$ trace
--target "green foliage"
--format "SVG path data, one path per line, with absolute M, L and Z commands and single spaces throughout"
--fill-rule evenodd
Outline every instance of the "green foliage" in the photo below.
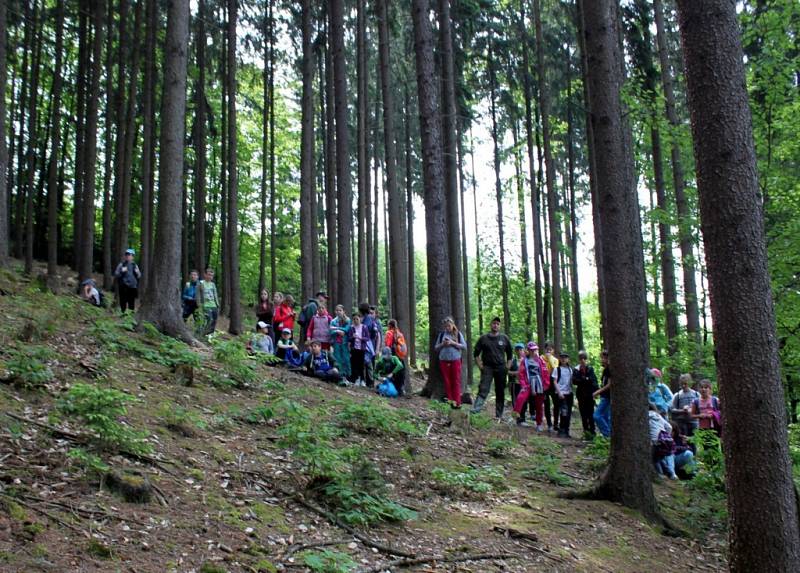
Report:
M 503 489 L 503 476 L 496 468 L 489 466 L 478 468 L 470 468 L 461 466 L 453 469 L 442 467 L 436 467 L 432 469 L 431 476 L 439 489 L 456 494 L 470 493 L 481 494 Z
M 560 468 L 561 464 L 561 459 L 556 455 L 549 453 L 535 453 L 529 460 L 529 468 L 521 473 L 522 477 L 535 480 L 548 482 L 555 485 L 562 486 L 568 486 L 572 484 L 571 478 L 562 472 Z
M 691 482 L 691 487 L 709 493 L 725 493 L 725 463 L 720 440 L 716 433 L 711 430 L 697 430 L 689 440 L 696 446 L 695 460 L 697 465 L 697 471 Z
M 144 341 L 132 335 L 136 328 L 136 323 L 133 315 L 126 314 L 118 318 L 106 318 L 95 321 L 93 332 L 94 336 L 112 353 L 123 351 L 153 363 L 172 368 L 183 365 L 198 368 L 201 364 L 200 356 L 184 343 L 175 339 L 162 335 L 151 323 L 143 323 Z
M 6 361 L 5 367 L 12 382 L 26 388 L 38 388 L 54 380 L 54 374 L 47 361 L 53 359 L 53 353 L 45 346 L 20 346 L 18 347 L 10 347 L 6 351 L 10 356 Z
M 448 416 L 451 409 L 450 405 L 446 402 L 444 402 L 437 400 L 430 400 L 428 403 L 428 407 L 439 414 L 444 416 Z
M 610 452 L 610 439 L 599 434 L 598 433 L 590 443 L 589 443 L 584 451 L 584 460 L 586 460 L 590 468 L 598 472 L 607 465 Z
M 357 563 L 348 555 L 340 552 L 327 550 L 322 551 L 304 552 L 300 554 L 303 564 L 315 573 L 348 573 L 352 571 L 357 567 Z
M 340 481 L 333 481 L 322 488 L 322 497 L 329 505 L 335 509 L 338 517 L 350 525 L 367 527 L 382 522 L 398 522 L 416 519 L 417 513 L 386 498 L 383 493 L 369 493 L 348 483 Z
M 362 433 L 369 434 L 414 436 L 423 434 L 421 428 L 413 420 L 409 411 L 389 406 L 382 400 L 370 399 L 363 402 L 346 401 L 342 400 L 338 401 L 336 405 L 340 410 L 336 418 L 340 426 Z
M 232 339 L 225 339 L 213 336 L 210 340 L 214 353 L 214 357 L 223 367 L 223 371 L 212 375 L 212 383 L 221 387 L 243 387 L 256 384 L 258 375 L 255 363 L 249 358 L 246 348 L 246 340 L 236 338 Z
M 184 434 L 184 435 L 191 436 L 195 434 L 195 429 L 202 430 L 207 429 L 207 425 L 203 419 L 195 411 L 176 404 L 166 402 L 159 405 L 158 414 L 163 421 L 166 427 Z
M 789 424 L 789 447 L 795 482 L 800 488 L 800 424 Z
M 82 448 L 72 448 L 67 453 L 67 457 L 86 474 L 94 476 L 103 475 L 110 470 L 110 466 L 105 463 L 100 457 Z
M 490 438 L 486 443 L 486 450 L 489 455 L 496 458 L 506 458 L 515 447 L 517 444 L 512 440 L 497 438 Z
M 103 446 L 110 449 L 117 449 L 136 454 L 146 454 L 152 452 L 152 447 L 146 441 L 147 433 L 136 431 L 126 424 L 120 423 L 119 418 L 127 414 L 126 404 L 134 402 L 135 398 L 111 388 L 102 388 L 92 385 L 79 383 L 72 386 L 64 397 L 59 401 L 58 408 L 63 413 L 80 418 L 85 426 L 93 432 Z
M 492 423 L 492 419 L 485 414 L 481 413 L 474 414 L 470 414 L 469 420 L 471 427 L 475 429 L 480 431 L 487 430 L 491 427 Z
M 263 406 L 259 406 L 249 411 L 244 418 L 247 423 L 254 424 L 258 424 L 268 422 L 274 418 L 274 409 L 268 406 L 264 405 Z

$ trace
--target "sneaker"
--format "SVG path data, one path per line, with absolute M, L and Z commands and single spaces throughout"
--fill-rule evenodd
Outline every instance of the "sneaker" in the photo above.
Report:
M 536 426 L 536 427 L 537 432 L 541 432 L 545 429 L 544 428 L 542 424 L 540 424 Z
M 519 421 L 521 422 L 517 422 L 517 426 L 520 427 L 532 427 L 530 426 L 532 425 L 525 421 Z
M 669 474 L 669 479 L 672 480 L 677 480 L 680 478 L 674 473 L 670 475 Z
M 477 397 L 475 401 L 471 410 L 470 409 L 470 413 L 475 414 L 480 413 L 483 407 L 485 401 L 481 397 Z

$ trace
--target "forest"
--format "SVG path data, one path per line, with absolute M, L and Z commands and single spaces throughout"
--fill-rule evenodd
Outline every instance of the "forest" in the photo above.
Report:
M 681 523 L 658 498 L 649 464 L 647 375 L 654 367 L 675 392 L 683 374 L 711 382 L 725 421 L 718 487 L 725 510 L 726 558 L 730 571 L 800 571 L 800 425 L 800 98 L 800 4 L 795 0 L 257 0 L 0 0 L 0 266 L 53 294 L 73 296 L 90 281 L 115 309 L 126 298 L 118 270 L 136 257 L 138 280 L 134 332 L 186 343 L 225 362 L 219 344 L 246 339 L 260 319 L 253 310 L 263 296 L 292 295 L 298 317 L 320 293 L 350 316 L 364 303 L 375 306 L 382 321 L 394 319 L 408 341 L 407 369 L 419 383 L 418 396 L 439 401 L 447 394 L 437 341 L 448 317 L 465 339 L 462 397 L 471 404 L 482 374 L 471 350 L 497 317 L 510 342 L 549 344 L 574 360 L 584 350 L 598 370 L 603 350 L 613 366 L 613 432 L 605 445 L 607 464 L 596 479 L 564 497 L 619 502 L 671 533 L 681 534 Z M 208 270 L 215 272 L 220 332 L 208 337 L 207 323 L 185 310 L 184 287 Z M 19 343 L 3 335 L 0 365 L 10 365 Z

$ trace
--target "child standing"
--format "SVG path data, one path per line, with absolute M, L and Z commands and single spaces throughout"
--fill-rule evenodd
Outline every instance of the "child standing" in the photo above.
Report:
M 537 431 L 542 431 L 543 425 L 545 395 L 551 384 L 547 377 L 547 367 L 545 361 L 539 354 L 538 345 L 532 341 L 527 344 L 527 353 L 520 359 L 519 372 L 519 381 L 521 389 L 514 406 L 514 410 L 518 415 L 518 425 L 524 424 L 524 414 L 526 406 L 532 401 L 535 413 Z
M 551 375 L 551 383 L 555 385 L 555 391 L 558 398 L 557 405 L 559 420 L 560 424 L 558 434 L 561 437 L 569 437 L 571 415 L 574 403 L 573 384 L 574 371 L 569 362 L 569 355 L 563 351 L 559 356 L 559 366 Z
M 183 320 L 185 321 L 194 314 L 198 306 L 197 301 L 197 288 L 199 276 L 198 272 L 193 269 L 190 273 L 189 281 L 186 283 L 182 292 L 182 312 Z
M 330 338 L 333 348 L 333 355 L 342 375 L 348 379 L 351 379 L 351 361 L 349 340 L 348 336 L 352 325 L 350 320 L 346 315 L 343 305 L 337 305 L 335 310 L 336 316 L 330 323 Z
M 306 334 L 306 338 L 310 340 L 315 340 L 319 342 L 322 349 L 326 351 L 330 349 L 330 328 L 331 318 L 324 305 L 319 305 L 316 315 L 310 320 Z
M 124 254 L 123 260 L 118 265 L 114 273 L 114 277 L 117 281 L 120 308 L 123 314 L 126 310 L 135 311 L 135 300 L 138 296 L 138 287 L 141 276 L 141 272 L 138 266 L 133 260 L 135 253 L 134 249 L 127 249 Z
M 444 380 L 445 392 L 448 401 L 453 408 L 460 408 L 462 392 L 461 386 L 462 378 L 462 353 L 467 350 L 466 341 L 458 330 L 452 317 L 446 317 L 443 322 L 443 329 L 438 336 L 434 351 L 438 353 L 440 371 Z
M 594 392 L 598 390 L 598 383 L 596 375 L 591 365 L 588 364 L 588 354 L 584 351 L 580 351 L 578 355 L 579 360 L 579 364 L 574 373 L 574 380 L 583 430 L 586 437 L 592 438 L 595 434 L 594 411 Z
M 357 386 L 366 386 L 365 369 L 365 363 L 368 352 L 368 347 L 372 347 L 367 327 L 362 322 L 362 318 L 360 312 L 353 315 L 352 324 L 348 337 L 350 346 L 351 376 L 351 381 Z M 372 359 L 373 352 L 370 356 L 370 362 Z
M 213 282 L 214 276 L 214 271 L 210 268 L 206 268 L 204 280 L 200 281 L 198 288 L 198 301 L 204 313 L 206 321 L 202 334 L 207 335 L 215 331 L 217 322 L 220 303 L 215 283 Z

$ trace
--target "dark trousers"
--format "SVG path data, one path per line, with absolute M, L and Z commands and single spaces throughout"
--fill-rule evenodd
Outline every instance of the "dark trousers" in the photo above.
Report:
M 507 377 L 507 369 L 504 367 L 499 367 L 493 368 L 485 365 L 481 372 L 479 387 L 478 397 L 485 401 L 489 394 L 491 387 L 492 381 L 494 381 L 496 400 L 496 416 L 501 417 L 504 411 L 505 399 L 505 392 Z
M 552 382 L 549 388 L 544 394 L 545 418 L 547 422 L 548 428 L 553 428 L 558 429 L 559 425 L 559 420 L 558 397 L 553 383 Z M 551 416 L 551 400 L 553 405 L 552 412 L 552 419 Z
M 556 406 L 556 411 L 558 411 L 560 424 L 559 429 L 559 435 L 569 436 L 571 417 L 571 415 L 574 403 L 574 395 L 572 393 L 563 395 L 563 399 L 556 396 L 557 405 Z
M 118 286 L 118 294 L 120 307 L 123 314 L 128 309 L 135 311 L 135 300 L 138 294 L 138 288 L 132 288 L 127 286 L 120 282 Z
M 365 359 L 365 350 L 352 348 L 350 356 L 351 364 L 351 381 L 355 381 L 360 378 L 366 382 L 364 373 Z
M 392 376 L 391 380 L 397 390 L 399 396 L 404 395 L 404 390 L 406 369 L 405 368 Z
M 197 302 L 194 300 L 184 300 L 183 303 L 182 314 L 184 322 L 185 321 L 194 314 L 197 309 Z
M 209 308 L 204 310 L 206 321 L 204 329 L 204 334 L 207 335 L 212 333 L 215 331 L 218 318 L 219 310 L 218 308 Z
M 595 433 L 594 410 L 595 404 L 594 399 L 591 394 L 584 396 L 578 395 L 578 404 L 583 430 L 585 432 L 594 435 Z

